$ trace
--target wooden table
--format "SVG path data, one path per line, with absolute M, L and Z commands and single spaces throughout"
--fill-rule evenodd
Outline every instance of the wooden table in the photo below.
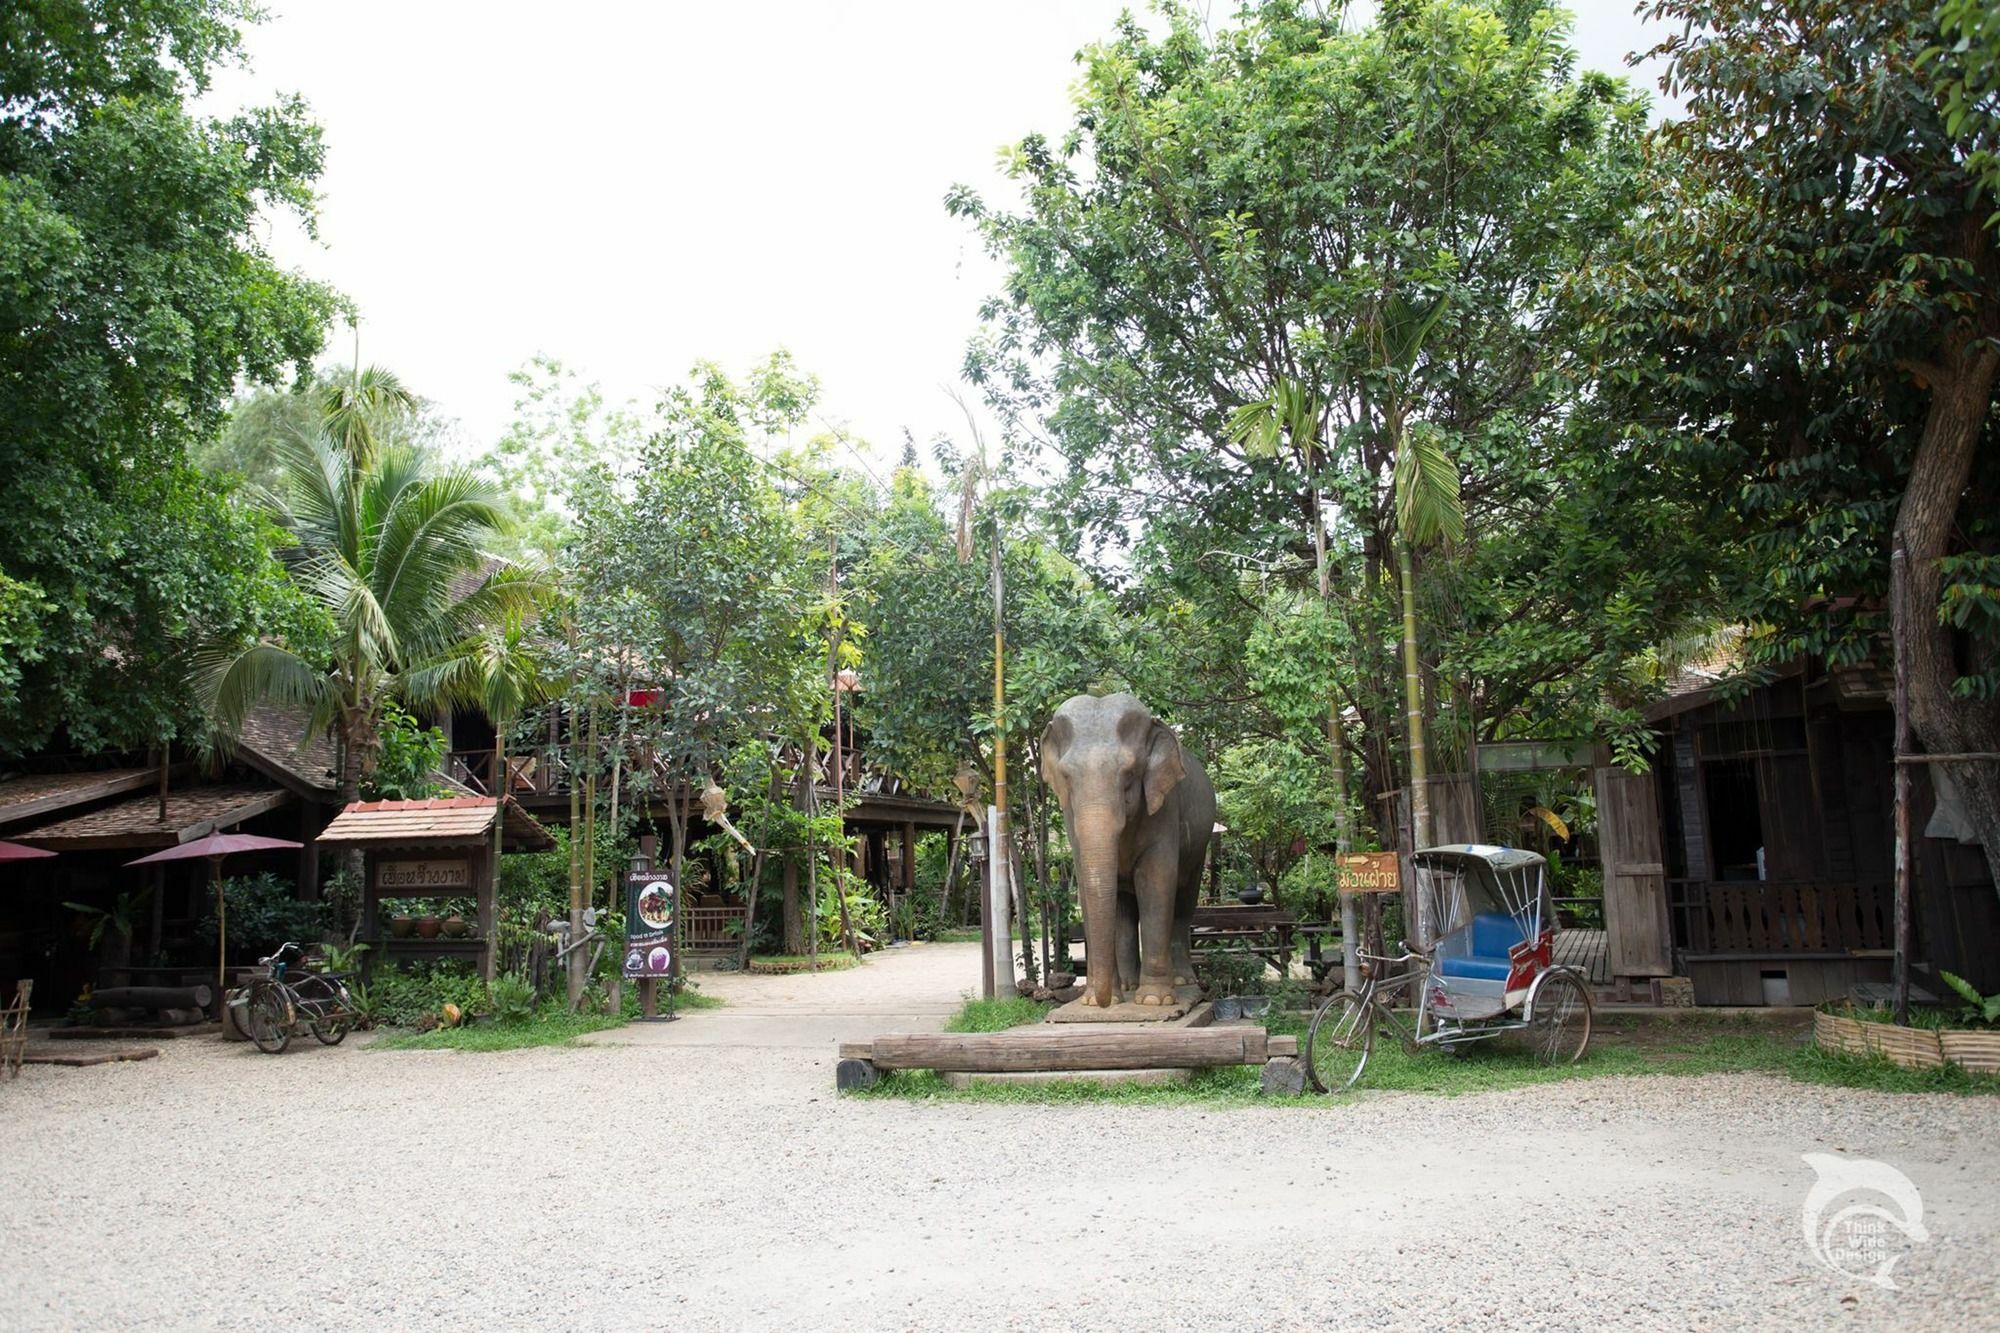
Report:
M 1225 949 L 1240 945 L 1278 970 L 1281 976 L 1288 975 L 1298 921 L 1295 914 L 1273 905 L 1197 906 L 1194 917 L 1192 943 L 1196 949 L 1208 948 Z

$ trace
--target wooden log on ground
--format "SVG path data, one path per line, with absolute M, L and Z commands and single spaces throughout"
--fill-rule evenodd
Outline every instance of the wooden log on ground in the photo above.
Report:
M 108 1009 L 209 1009 L 213 1000 L 213 987 L 203 984 L 184 986 L 133 986 L 101 988 L 92 992 L 92 1002 L 96 1007 Z
M 881 1036 L 865 1046 L 841 1047 L 841 1058 L 866 1059 L 879 1069 L 931 1069 L 940 1071 L 986 1073 L 1045 1071 L 1085 1071 L 1148 1068 L 1193 1068 L 1264 1063 L 1273 1056 L 1296 1056 L 1296 1037 L 1269 1037 L 1262 1027 L 1165 1027 L 1155 1030 L 1111 1030 L 1089 1026 L 1053 1027 L 995 1033 L 943 1034 L 894 1034 Z

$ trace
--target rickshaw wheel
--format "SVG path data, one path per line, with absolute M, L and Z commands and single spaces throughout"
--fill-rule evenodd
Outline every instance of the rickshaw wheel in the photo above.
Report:
M 1530 1048 L 1539 1060 L 1550 1065 L 1573 1063 L 1581 1058 L 1587 1049 L 1592 1029 L 1593 1006 L 1587 990 L 1573 973 L 1554 972 L 1546 977 L 1536 994 L 1533 1016 L 1526 1032 Z
M 1321 1094 L 1350 1090 L 1362 1075 L 1372 1051 L 1375 1024 L 1374 1006 L 1347 991 L 1330 996 L 1318 1009 L 1309 1028 L 1304 1051 L 1306 1073 L 1311 1086 Z

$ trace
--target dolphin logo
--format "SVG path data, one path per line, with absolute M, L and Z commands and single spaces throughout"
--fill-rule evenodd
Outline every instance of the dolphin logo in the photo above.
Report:
M 1826 1268 L 1843 1277 L 1861 1280 L 1891 1291 L 1900 1290 L 1889 1273 L 1902 1254 L 1888 1252 L 1883 1232 L 1892 1227 L 1913 1243 L 1927 1243 L 1930 1237 L 1922 1222 L 1923 1206 L 1919 1191 L 1905 1174 L 1884 1162 L 1812 1152 L 1802 1158 L 1817 1173 L 1802 1210 L 1803 1233 L 1809 1250 Z M 1894 1207 L 1894 1211 L 1877 1201 L 1852 1202 L 1828 1215 L 1829 1206 L 1848 1193 L 1875 1194 Z M 1873 1271 L 1855 1271 L 1872 1263 Z

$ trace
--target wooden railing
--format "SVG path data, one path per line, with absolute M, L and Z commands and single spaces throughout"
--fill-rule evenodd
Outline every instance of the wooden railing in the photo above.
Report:
M 746 915 L 742 905 L 688 907 L 683 909 L 680 930 L 682 952 L 693 954 L 734 953 L 740 948 L 741 933 Z
M 1893 906 L 1889 885 L 1878 883 L 1730 882 L 1670 880 L 1670 904 L 1676 948 L 1689 955 L 1839 954 L 1886 950 L 1893 946 Z

